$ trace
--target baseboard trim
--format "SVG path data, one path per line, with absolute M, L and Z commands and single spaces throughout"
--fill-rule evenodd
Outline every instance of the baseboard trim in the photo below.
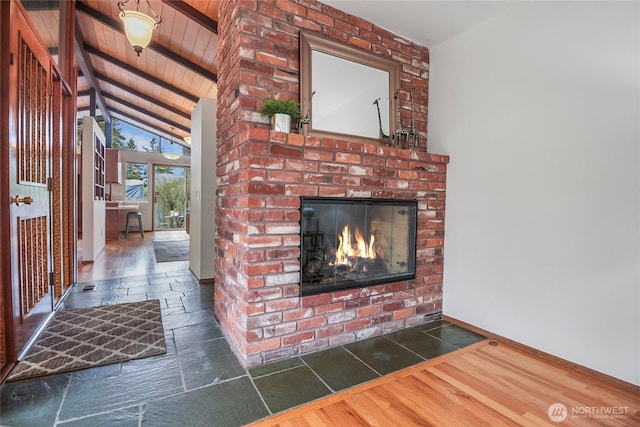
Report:
M 4 383 L 5 379 L 6 379 L 13 368 L 17 363 L 15 362 L 7 362 L 0 370 L 0 385 Z
M 633 393 L 640 394 L 640 387 L 623 380 L 595 370 L 559 357 L 542 351 L 508 338 L 483 329 L 447 315 L 443 315 L 443 320 L 488 337 L 490 339 L 498 341 L 557 365 L 605 382 Z
M 195 272 L 190 268 L 189 269 L 190 273 L 197 279 L 199 284 L 214 284 L 215 279 L 214 277 L 210 278 L 199 278 Z

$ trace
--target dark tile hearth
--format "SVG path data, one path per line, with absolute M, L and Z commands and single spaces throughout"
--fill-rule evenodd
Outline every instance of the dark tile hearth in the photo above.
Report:
M 93 291 L 81 291 L 83 284 L 79 284 L 64 301 L 65 309 L 159 298 L 168 352 L 163 355 L 46 377 L 3 384 L 0 389 L 0 426 L 137 426 L 141 425 L 164 426 L 186 425 L 201 426 L 239 426 L 367 381 L 479 341 L 485 338 L 445 321 L 437 321 L 373 338 L 247 370 L 240 364 L 223 335 L 213 315 L 213 285 L 200 285 L 187 270 L 92 282 L 97 288 Z
M 339 347 L 303 356 L 302 358 L 307 365 L 334 391 L 345 389 L 378 377 L 379 375 L 363 362 L 357 358 L 343 347 Z M 337 365 L 341 369 L 336 369 Z
M 323 383 L 308 366 L 300 366 L 290 369 L 260 377 L 254 379 L 254 383 L 264 399 L 269 409 L 274 413 L 305 403 L 330 394 L 331 390 L 323 384 Z

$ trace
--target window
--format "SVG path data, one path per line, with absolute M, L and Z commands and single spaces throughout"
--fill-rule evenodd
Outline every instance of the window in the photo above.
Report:
M 146 202 L 148 199 L 148 165 L 141 163 L 126 163 L 125 201 Z

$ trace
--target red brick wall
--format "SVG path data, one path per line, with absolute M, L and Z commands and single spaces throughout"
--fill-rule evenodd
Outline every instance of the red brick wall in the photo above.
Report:
M 426 112 L 428 85 L 428 50 L 365 21 L 314 1 L 256 1 L 230 0 L 221 2 L 219 19 L 218 150 L 218 189 L 216 281 L 215 309 L 224 331 L 244 363 L 251 366 L 349 342 L 424 322 L 425 316 L 441 312 L 445 189 L 447 156 L 348 141 L 271 132 L 266 120 L 257 112 L 264 97 L 299 98 L 299 29 L 311 30 L 381 55 L 388 56 L 402 64 L 401 82 L 403 90 L 412 90 L 419 110 L 416 119 L 423 141 L 426 135 Z M 300 264 L 300 196 L 359 197 L 418 200 L 418 242 L 416 280 L 299 298 Z

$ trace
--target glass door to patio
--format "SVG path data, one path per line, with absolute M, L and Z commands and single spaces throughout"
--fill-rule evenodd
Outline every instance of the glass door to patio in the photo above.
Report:
M 189 211 L 190 203 L 190 168 L 167 166 L 160 166 L 156 165 L 154 168 L 154 185 L 155 189 L 154 194 L 154 230 L 168 230 L 185 229 L 186 218 Z

